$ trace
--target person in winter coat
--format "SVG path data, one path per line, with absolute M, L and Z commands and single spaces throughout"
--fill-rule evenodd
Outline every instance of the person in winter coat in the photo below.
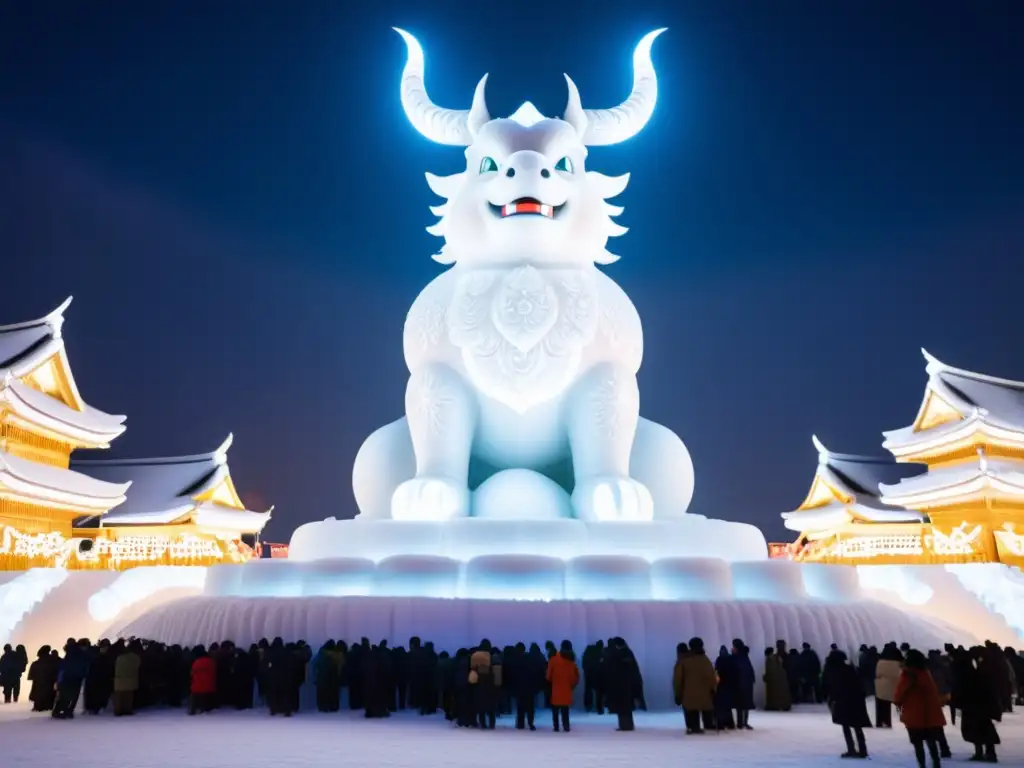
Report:
M 550 684 L 553 730 L 558 733 L 560 724 L 565 733 L 570 731 L 570 708 L 573 702 L 573 693 L 580 680 L 580 673 L 571 644 L 568 640 L 563 640 L 559 652 L 549 660 L 545 677 L 546 681 Z
M 986 642 L 979 660 L 979 668 L 983 674 L 989 677 L 990 683 L 997 696 L 1001 713 L 1012 713 L 1013 705 L 1014 673 L 1002 650 L 996 643 Z
M 766 647 L 765 652 L 765 672 L 763 679 L 765 686 L 765 711 L 790 711 L 792 707 L 788 682 L 785 671 L 779 658 L 772 647 Z
M 690 640 L 687 651 L 677 663 L 674 672 L 674 691 L 683 708 L 687 734 L 701 734 L 711 723 L 714 706 L 714 699 L 718 683 L 713 665 L 705 653 L 703 639 L 696 637 Z
M 123 649 L 123 645 L 119 644 L 111 646 L 109 640 L 103 639 L 94 650 L 88 672 L 85 681 L 83 695 L 85 711 L 92 715 L 97 715 L 108 706 L 113 690 L 115 658 Z
M 294 702 L 292 692 L 294 686 L 296 673 L 295 668 L 296 664 L 293 652 L 289 651 L 281 638 L 277 637 L 273 641 L 267 651 L 265 658 L 265 689 L 269 712 L 271 716 L 281 714 L 290 717 L 294 711 Z M 365 656 L 369 656 L 371 652 L 367 650 Z
M 857 670 L 847 662 L 847 656 L 843 651 L 831 651 L 825 665 L 830 669 L 828 692 L 828 703 L 831 711 L 833 723 L 841 726 L 847 749 L 841 757 L 866 759 L 868 755 L 866 741 L 863 729 L 871 726 L 867 711 L 864 691 Z
M 528 727 L 531 731 L 535 730 L 535 713 L 537 696 L 543 688 L 546 666 L 538 667 L 538 655 L 528 653 L 524 643 L 518 643 L 505 659 L 505 681 L 514 702 L 515 710 L 515 728 L 521 730 Z
M 634 712 L 637 696 L 637 679 L 635 658 L 623 639 L 618 637 L 609 639 L 601 663 L 602 675 L 606 693 L 606 703 L 609 711 L 617 716 L 617 731 L 631 731 L 635 729 Z
M 455 664 L 448 651 L 443 651 L 438 655 L 437 668 L 437 688 L 440 692 L 441 706 L 446 720 L 451 723 L 456 717 L 455 676 L 454 672 Z
M 495 729 L 498 699 L 493 663 L 493 650 L 489 641 L 484 639 L 478 648 L 470 655 L 470 668 L 468 675 L 472 705 L 476 715 L 478 727 L 482 729 Z
M 726 646 L 721 645 L 714 666 L 718 681 L 714 699 L 714 722 L 716 730 L 735 730 L 737 723 L 733 713 L 738 695 L 738 675 L 734 659 Z
M 817 653 L 812 649 L 809 643 L 803 642 L 798 663 L 797 662 L 801 695 L 800 702 L 805 703 L 821 703 L 821 687 L 820 678 L 822 669 L 820 660 Z
M 313 659 L 312 664 L 313 681 L 316 689 L 316 699 L 318 712 L 337 712 L 340 708 L 340 697 L 341 667 L 333 640 L 327 640 Z
M 89 658 L 87 652 L 88 640 L 77 641 L 70 637 L 65 646 L 65 655 L 59 669 L 57 683 L 57 696 L 52 715 L 55 719 L 73 719 L 82 689 L 89 667 Z
M 1001 720 L 1001 710 L 998 694 L 989 679 L 980 668 L 985 652 L 985 648 L 974 648 L 969 652 L 958 650 L 952 662 L 953 682 L 953 704 L 960 713 L 961 734 L 964 740 L 975 745 L 975 754 L 971 759 L 978 762 L 998 762 L 995 747 L 1001 742 L 993 721 Z
M 113 711 L 115 716 L 134 715 L 135 698 L 139 685 L 139 672 L 141 664 L 141 647 L 136 643 L 131 643 L 124 652 L 117 657 L 113 665 Z
M 433 642 L 429 641 L 422 645 L 417 663 L 417 671 L 420 676 L 420 686 L 416 694 L 420 715 L 432 715 L 437 713 L 439 700 L 440 689 L 439 680 L 438 657 Z
M 914 749 L 919 768 L 926 768 L 925 744 L 930 755 L 934 768 L 939 768 L 942 756 L 949 757 L 949 748 L 945 741 L 943 729 L 946 723 L 942 710 L 941 698 L 935 682 L 927 668 L 928 663 L 923 654 L 915 650 L 909 650 L 894 694 L 893 703 L 899 708 L 900 720 L 905 726 Z M 940 742 L 945 748 L 945 755 L 940 754 Z
M 190 694 L 188 714 L 193 715 L 212 711 L 216 705 L 217 685 L 217 670 L 216 663 L 203 647 L 199 646 L 195 651 L 190 671 Z
M 734 639 L 732 645 L 732 656 L 735 675 L 735 692 L 733 706 L 736 711 L 736 728 L 746 730 L 752 730 L 749 721 L 749 715 L 754 706 L 754 688 L 756 677 L 749 655 L 749 649 L 741 639 Z
M 587 712 L 594 710 L 599 714 L 604 714 L 605 705 L 604 698 L 604 685 L 602 677 L 602 668 L 601 664 L 604 654 L 604 642 L 599 640 L 594 644 L 587 646 L 583 654 L 582 661 L 584 680 L 584 707 Z
M 879 728 L 892 728 L 892 704 L 895 691 L 900 675 L 903 660 L 903 656 L 895 644 L 889 644 L 884 647 L 880 658 L 876 666 L 875 687 L 875 703 L 876 709 L 875 726 Z
M 0 687 L 2 687 L 4 703 L 10 703 L 17 700 L 14 696 L 15 688 L 20 686 L 19 660 L 14 650 L 10 644 L 6 644 L 0 657 Z
M 1005 647 L 1004 652 L 1014 672 L 1016 683 L 1016 704 L 1020 706 L 1024 706 L 1024 658 L 1014 647 Z
M 462 727 L 475 727 L 477 722 L 473 702 L 470 682 L 471 662 L 471 655 L 468 649 L 461 648 L 457 651 L 453 665 L 453 682 L 454 704 L 457 726 Z
M 37 659 L 29 668 L 28 679 L 31 683 L 29 698 L 33 703 L 32 712 L 52 711 L 55 701 L 55 689 L 60 662 L 59 657 L 52 652 L 50 646 L 44 645 L 38 650 Z

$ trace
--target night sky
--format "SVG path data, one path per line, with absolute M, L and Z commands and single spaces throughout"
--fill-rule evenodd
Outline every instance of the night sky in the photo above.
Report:
M 397 94 L 405 47 L 390 26 L 409 28 L 427 50 L 427 85 L 436 103 L 465 109 L 479 76 L 488 71 L 491 114 L 507 115 L 528 98 L 547 114 L 561 114 L 566 96 L 562 72 L 572 74 L 588 107 L 614 107 L 629 92 L 631 49 L 647 30 L 670 27 L 653 48 L 660 83 L 659 106 L 645 131 L 624 146 L 593 149 L 587 166 L 609 173 L 632 172 L 622 219 L 632 230 L 611 247 L 624 258 L 606 271 L 630 294 L 644 321 L 646 354 L 640 380 L 643 414 L 677 430 L 692 452 L 698 484 L 691 512 L 759 524 L 771 540 L 790 539 L 777 515 L 801 503 L 815 467 L 812 432 L 837 451 L 880 453 L 881 432 L 912 422 L 926 382 L 921 346 L 953 365 L 1024 380 L 1020 331 L 1024 240 L 1024 3 L 1008 2 L 722 0 L 610 3 L 520 3 L 168 0 L 83 3 L 9 0 L 0 9 L 0 323 L 37 318 L 74 294 L 64 327 L 73 369 L 86 400 L 107 411 L 128 414 L 128 429 L 111 450 L 116 455 L 169 455 L 211 451 L 232 431 L 231 468 L 249 506 L 277 505 L 265 539 L 284 541 L 304 521 L 355 514 L 350 484 L 353 457 L 366 434 L 402 414 L 405 379 L 401 335 L 405 313 L 419 290 L 442 268 L 429 258 L 441 242 L 425 233 L 434 199 L 422 174 L 461 171 L 461 150 L 430 145 L 407 124 Z

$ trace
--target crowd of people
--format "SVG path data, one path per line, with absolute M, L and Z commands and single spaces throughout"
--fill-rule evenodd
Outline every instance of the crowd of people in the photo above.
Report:
M 315 652 L 305 641 L 263 640 L 244 649 L 228 641 L 190 648 L 136 639 L 109 641 L 67 640 L 62 653 L 44 645 L 30 666 L 25 647 L 6 645 L 0 659 L 0 685 L 5 703 L 18 701 L 26 671 L 33 710 L 68 720 L 79 710 L 95 716 L 109 708 L 115 716 L 129 716 L 142 708 L 185 708 L 191 716 L 226 708 L 242 710 L 265 706 L 271 715 L 291 716 L 300 710 L 303 685 L 312 684 L 317 711 L 338 713 L 344 705 L 371 718 L 383 718 L 398 710 L 413 709 L 426 716 L 443 712 L 445 719 L 462 728 L 493 729 L 499 716 L 514 714 L 516 728 L 534 730 L 538 701 L 549 710 L 554 731 L 571 731 L 571 712 L 580 683 L 584 710 L 615 714 L 620 731 L 634 730 L 633 710 L 646 708 L 643 678 L 632 650 L 622 637 L 587 645 L 579 661 L 570 642 L 493 647 L 489 640 L 451 654 L 413 636 L 407 648 L 381 643 L 328 641 Z M 962 738 L 975 746 L 974 761 L 997 763 L 998 721 L 1016 705 L 1024 705 L 1024 656 L 993 644 L 967 649 L 951 646 L 925 654 L 906 645 L 861 646 L 855 662 L 833 644 L 824 662 L 807 642 L 797 651 L 781 641 L 764 651 L 764 711 L 786 711 L 800 703 L 827 703 L 834 723 L 842 727 L 847 758 L 867 758 L 866 728 L 892 728 L 893 706 L 907 730 L 920 767 L 930 757 L 934 767 L 951 754 L 944 730 L 946 706 L 954 726 L 959 715 Z M 679 644 L 672 679 L 676 704 L 681 708 L 687 735 L 726 730 L 749 731 L 757 678 L 748 647 L 738 638 L 711 660 L 700 637 Z M 867 699 L 874 696 L 874 723 L 868 715 Z

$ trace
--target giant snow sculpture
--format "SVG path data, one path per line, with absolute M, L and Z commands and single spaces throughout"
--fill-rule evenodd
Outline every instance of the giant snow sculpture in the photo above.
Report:
M 491 118 L 485 99 L 486 76 L 479 81 L 469 110 L 444 109 L 431 102 L 424 85 L 424 54 L 415 37 L 398 29 L 408 48 L 401 84 L 401 103 L 412 125 L 432 142 L 465 147 L 466 170 L 444 178 L 427 174 L 428 185 L 447 202 L 431 210 L 441 219 L 428 230 L 445 241 L 435 260 L 450 266 L 421 292 L 407 315 L 403 351 L 409 371 L 404 417 L 376 431 L 364 443 L 354 464 L 353 487 L 360 513 L 356 521 L 327 521 L 302 528 L 292 541 L 292 557 L 361 556 L 376 560 L 399 555 L 441 555 L 465 562 L 475 556 L 516 554 L 558 557 L 637 555 L 646 559 L 683 555 L 765 558 L 764 539 L 755 528 L 686 515 L 693 491 L 693 468 L 687 448 L 670 429 L 640 418 L 637 376 L 644 348 L 639 314 L 625 292 L 598 268 L 618 259 L 605 249 L 609 238 L 627 231 L 612 220 L 623 210 L 607 201 L 623 193 L 629 176 L 613 178 L 585 168 L 589 146 L 617 144 L 636 135 L 652 116 L 658 92 L 650 48 L 662 29 L 646 35 L 633 53 L 634 90 L 614 109 L 583 109 L 577 88 L 567 76 L 568 102 L 561 118 L 546 118 L 527 102 L 508 118 Z

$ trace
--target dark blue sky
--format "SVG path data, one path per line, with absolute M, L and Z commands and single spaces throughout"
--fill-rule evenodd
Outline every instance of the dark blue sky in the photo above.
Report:
M 771 538 L 786 536 L 777 514 L 801 502 L 815 465 L 812 431 L 834 450 L 880 452 L 881 432 L 912 421 L 925 383 L 920 346 L 957 365 L 1024 380 L 1020 341 L 1024 243 L 1024 5 L 1018 2 L 720 0 L 612 3 L 509 3 L 208 0 L 83 3 L 20 0 L 0 6 L 0 323 L 37 317 L 74 293 L 65 329 L 79 386 L 94 405 L 130 417 L 116 454 L 173 454 L 212 450 L 233 430 L 232 470 L 245 499 L 278 506 L 267 537 L 284 541 L 302 521 L 354 514 L 349 472 L 359 443 L 373 428 L 401 415 L 405 380 L 400 334 L 407 307 L 439 268 L 429 257 L 439 243 L 424 232 L 433 199 L 422 173 L 459 170 L 460 150 L 429 145 L 404 120 L 396 90 L 405 52 L 392 24 L 416 33 L 427 51 L 427 84 L 438 103 L 465 108 L 478 77 L 488 71 L 491 113 L 508 114 L 527 98 L 550 115 L 565 106 L 564 70 L 574 76 L 587 106 L 614 106 L 629 92 L 631 47 L 650 28 L 670 27 L 653 48 L 661 85 L 658 109 L 646 130 L 628 145 L 591 151 L 589 166 L 609 173 L 632 172 L 623 220 L 632 230 L 613 249 L 624 257 L 608 271 L 631 295 L 643 318 L 647 353 L 641 373 L 643 412 L 680 433 L 694 457 L 698 483 L 691 511 L 760 524 Z

